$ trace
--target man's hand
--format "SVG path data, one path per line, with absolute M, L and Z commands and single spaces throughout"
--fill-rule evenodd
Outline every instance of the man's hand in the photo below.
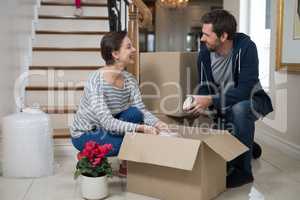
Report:
M 192 113 L 195 116 L 199 116 L 202 112 L 203 114 L 203 110 L 207 109 L 211 104 L 212 106 L 212 96 L 206 95 L 208 96 L 200 95 L 194 95 L 196 96 L 192 96 L 194 97 L 194 101 L 192 105 L 190 111 L 189 109 L 188 113 Z

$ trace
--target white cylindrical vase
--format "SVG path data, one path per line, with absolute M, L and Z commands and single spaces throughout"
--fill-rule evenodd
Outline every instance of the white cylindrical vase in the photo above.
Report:
M 84 199 L 93 200 L 97 200 L 102 199 L 108 196 L 108 187 L 107 176 L 95 177 L 89 177 L 82 175 L 81 176 L 81 194 Z

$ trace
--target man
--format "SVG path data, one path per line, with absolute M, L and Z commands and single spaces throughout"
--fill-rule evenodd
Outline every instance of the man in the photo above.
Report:
M 273 111 L 271 101 L 260 85 L 258 67 L 258 57 L 255 43 L 245 34 L 236 32 L 236 20 L 228 11 L 222 10 L 215 10 L 205 14 L 202 18 L 202 29 L 201 46 L 198 61 L 199 81 L 200 81 L 198 93 L 195 97 L 193 106 L 189 111 L 195 115 L 199 115 L 206 109 L 213 109 L 217 111 L 216 119 L 215 121 L 225 129 L 229 130 L 232 134 L 250 149 L 250 150 L 239 157 L 230 163 L 226 183 L 228 188 L 237 187 L 247 183 L 253 182 L 252 168 L 251 167 L 252 149 L 255 127 L 255 121 L 259 118 Z

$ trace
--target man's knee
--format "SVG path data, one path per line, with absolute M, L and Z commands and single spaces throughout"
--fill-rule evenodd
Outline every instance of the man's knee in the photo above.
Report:
M 232 106 L 232 112 L 233 116 L 239 118 L 244 116 L 249 115 L 249 114 L 251 110 L 251 104 L 249 100 L 244 100 L 246 101 L 242 101 Z

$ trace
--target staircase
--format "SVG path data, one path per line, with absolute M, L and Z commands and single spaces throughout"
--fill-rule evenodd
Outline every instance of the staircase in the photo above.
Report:
M 29 79 L 25 94 L 25 106 L 31 106 L 36 103 L 40 105 L 44 112 L 48 113 L 51 119 L 54 130 L 53 134 L 54 138 L 66 138 L 70 137 L 68 128 L 72 122 L 84 88 L 84 83 L 87 79 L 90 73 L 98 69 L 104 65 L 104 61 L 101 57 L 100 50 L 100 41 L 104 34 L 108 33 L 110 28 L 108 12 L 108 1 L 111 4 L 113 0 L 83 0 L 82 6 L 83 14 L 81 17 L 74 17 L 74 0 L 41 0 L 41 6 L 38 11 L 38 23 L 35 30 L 35 38 L 32 49 L 32 63 L 29 67 Z M 142 0 L 133 0 L 128 9 L 128 34 L 132 41 L 134 46 L 138 49 L 138 24 L 150 24 L 152 20 L 151 13 Z M 128 67 L 128 71 L 139 77 L 139 54 L 138 51 L 135 57 L 135 64 Z M 138 21 L 138 12 L 143 16 L 143 21 Z M 120 2 L 123 0 L 116 0 Z
M 35 30 L 36 36 L 33 43 L 32 54 L 32 64 L 29 68 L 30 72 L 29 82 L 26 88 L 26 96 L 25 101 L 27 106 L 37 103 L 41 106 L 44 111 L 48 113 L 51 119 L 54 130 L 54 137 L 59 138 L 69 137 L 68 127 L 72 121 L 73 116 L 79 103 L 79 99 L 83 92 L 84 81 L 87 79 L 89 73 L 104 65 L 104 62 L 101 57 L 99 44 L 103 35 L 109 31 L 109 25 L 107 4 L 107 0 L 85 0 L 83 4 L 83 16 L 77 17 L 73 16 L 74 8 L 73 0 L 42 0 L 38 13 L 38 23 Z

